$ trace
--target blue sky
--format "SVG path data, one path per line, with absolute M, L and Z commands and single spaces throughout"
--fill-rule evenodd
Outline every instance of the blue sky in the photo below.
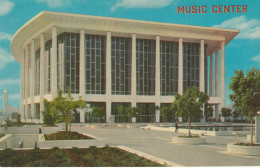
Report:
M 3 106 L 3 99 L 2 94 L 4 89 L 7 89 L 9 93 L 9 104 L 15 106 L 19 106 L 20 96 L 20 65 L 12 56 L 10 50 L 10 42 L 13 36 L 18 29 L 33 17 L 43 10 L 52 11 L 102 16 L 142 20 L 192 25 L 238 29 L 240 30 L 240 34 L 227 45 L 225 49 L 226 55 L 226 96 L 232 92 L 228 88 L 230 81 L 230 77 L 234 76 L 234 70 L 241 69 L 245 72 L 250 70 L 253 65 L 260 70 L 260 12 L 259 8 L 260 4 L 260 0 L 94 0 L 8 0 L 0 0 L 0 111 Z M 211 14 L 210 7 L 214 5 L 247 5 L 247 13 Z M 207 5 L 208 11 L 206 14 L 177 14 L 177 6 L 194 6 Z M 228 97 L 226 104 L 230 104 Z

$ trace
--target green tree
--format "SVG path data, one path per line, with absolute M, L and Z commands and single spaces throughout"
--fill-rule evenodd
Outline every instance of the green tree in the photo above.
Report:
M 12 113 L 11 116 L 11 118 L 16 120 L 17 124 L 20 125 L 21 123 L 21 114 L 17 113 Z
M 122 105 L 120 107 L 119 105 L 118 112 L 119 116 L 120 116 L 124 119 L 121 121 L 125 122 L 125 118 L 127 117 L 127 107 L 126 107 Z
M 162 107 L 160 111 L 161 111 L 162 118 L 163 118 L 167 123 L 169 119 L 173 116 L 173 112 L 170 107 L 165 106 L 163 107 Z
M 247 117 L 251 122 L 251 144 L 253 144 L 253 118 L 257 113 L 260 109 L 260 71 L 252 67 L 252 69 L 246 74 L 244 74 L 242 70 L 235 71 L 235 76 L 231 78 L 231 82 L 229 86 L 230 88 L 233 92 L 234 93 L 229 95 L 229 96 L 231 100 L 235 104 L 233 106 L 238 113 L 242 116 L 247 116 Z
M 92 109 L 93 109 L 92 113 L 92 117 L 95 118 L 99 123 L 100 121 L 100 120 L 104 118 L 105 114 L 104 108 L 102 107 L 97 107 L 93 106 Z
M 55 123 L 57 119 L 57 115 L 52 113 L 51 112 L 49 106 L 50 103 L 45 99 L 43 100 L 44 106 L 44 110 L 42 111 L 43 117 L 43 123 L 47 125 L 48 126 L 53 126 Z
M 232 110 L 229 108 L 227 108 L 223 107 L 222 109 L 221 107 L 221 111 L 223 118 L 224 116 L 224 121 L 226 121 L 226 117 L 230 117 L 231 115 Z
M 127 116 L 129 120 L 129 122 L 132 122 L 132 118 L 137 116 L 138 114 L 137 108 L 135 107 L 130 107 L 126 109 L 127 113 Z
M 203 106 L 209 99 L 209 97 L 205 93 L 198 91 L 200 90 L 196 87 L 192 87 L 192 88 L 187 89 L 186 93 L 182 95 L 179 95 L 177 92 L 175 96 L 175 100 L 172 104 L 172 109 L 176 109 L 175 114 L 176 116 L 183 117 L 187 117 L 188 119 L 189 126 L 188 127 L 188 135 L 191 136 L 190 127 L 192 118 L 201 118 L 202 116 L 202 112 Z
M 71 95 L 70 89 L 68 87 L 68 93 L 64 96 L 63 97 L 63 93 L 60 89 L 57 93 L 57 97 L 54 98 L 54 100 L 49 102 L 49 108 L 52 114 L 52 116 L 57 116 L 56 123 L 63 121 L 61 122 L 65 123 L 65 131 L 68 131 L 68 127 L 71 123 L 73 120 L 73 115 L 72 111 L 76 111 L 76 108 L 84 108 L 86 105 L 86 101 L 82 99 L 79 97 L 78 101 L 74 101 L 74 99 Z

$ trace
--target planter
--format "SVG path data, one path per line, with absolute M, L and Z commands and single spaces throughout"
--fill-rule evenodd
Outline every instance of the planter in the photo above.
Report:
M 228 143 L 230 144 L 227 144 L 227 152 L 229 153 L 241 155 L 245 155 L 260 156 L 260 146 L 246 146 L 236 145 L 232 143 Z
M 128 126 L 125 124 L 118 124 L 117 126 L 120 128 L 126 128 Z
M 91 125 L 90 128 L 104 128 L 106 126 L 102 125 Z
M 140 126 L 133 124 L 127 124 L 126 127 L 129 128 L 138 128 Z
M 172 143 L 175 144 L 192 144 L 190 145 L 197 144 L 205 144 L 206 142 L 206 138 L 202 137 L 192 138 L 188 138 L 175 136 L 173 137 L 172 138 Z

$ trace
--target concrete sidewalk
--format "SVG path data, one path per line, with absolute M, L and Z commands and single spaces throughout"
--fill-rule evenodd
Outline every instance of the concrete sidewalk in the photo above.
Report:
M 172 136 L 178 135 L 181 133 L 175 133 L 159 131 L 149 130 L 142 130 L 139 128 L 107 128 L 97 129 L 81 127 L 76 127 L 71 129 L 76 131 L 83 132 L 95 136 L 99 138 L 99 144 L 107 144 L 113 146 L 125 146 L 132 149 L 169 161 L 181 166 L 260 166 L 260 157 L 252 156 L 253 157 L 243 156 L 239 156 L 233 155 L 226 153 L 226 147 L 227 143 L 235 142 L 245 140 L 247 137 L 227 136 L 216 137 L 206 136 L 207 141 L 207 145 L 176 145 L 171 143 Z

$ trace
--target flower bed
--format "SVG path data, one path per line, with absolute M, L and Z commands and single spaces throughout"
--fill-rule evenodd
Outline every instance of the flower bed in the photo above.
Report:
M 172 143 L 175 144 L 205 144 L 206 142 L 206 138 L 197 136 L 190 136 L 192 137 L 186 136 L 175 136 L 173 137 L 172 138 Z
M 58 131 L 58 132 L 51 134 L 45 134 L 44 137 L 45 135 L 45 140 L 79 140 L 94 139 L 90 137 L 85 135 L 80 134 L 76 132 L 68 131 Z
M 193 135 L 189 136 L 186 135 L 182 136 L 177 136 L 180 138 L 200 138 L 200 136 L 198 135 Z
M 247 146 L 260 146 L 260 144 L 253 144 L 249 143 L 237 142 L 239 143 L 235 143 L 234 145 Z
M 123 150 L 116 148 L 107 146 L 102 148 L 97 148 L 93 146 L 89 148 L 79 149 L 81 148 L 64 149 L 54 148 L 47 150 L 33 149 L 35 150 L 23 150 L 15 151 L 11 149 L 7 149 L 0 152 L 0 166 L 5 167 L 158 167 L 163 165 L 157 163 L 127 152 Z

